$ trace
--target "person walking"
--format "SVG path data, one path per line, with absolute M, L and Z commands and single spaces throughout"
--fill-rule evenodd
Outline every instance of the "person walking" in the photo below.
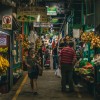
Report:
M 41 59 L 41 63 L 42 71 L 43 73 L 43 55 L 42 46 L 44 45 L 41 45 L 38 51 L 37 56 L 38 54 Z M 42 72 L 41 75 L 42 77 Z
M 60 65 L 61 70 L 61 74 L 62 76 L 61 80 L 62 92 L 67 92 L 67 91 L 66 90 L 66 83 L 68 79 L 69 90 L 68 92 L 74 92 L 72 91 L 74 91 L 73 80 L 73 70 L 74 64 L 76 61 L 76 56 L 75 52 L 73 48 L 74 44 L 72 41 L 70 41 L 68 46 L 64 47 L 61 51 L 60 56 L 60 63 L 61 67 Z
M 26 61 L 25 62 L 27 66 L 28 74 L 29 79 L 30 77 L 30 83 L 32 90 L 33 94 L 35 95 L 39 94 L 37 92 L 37 81 L 39 72 L 38 67 L 36 64 L 37 60 L 36 61 L 35 53 L 31 47 L 28 51 L 28 56 L 26 57 Z
M 58 54 L 57 50 L 57 46 L 56 44 L 53 50 L 53 69 L 57 69 L 58 65 Z

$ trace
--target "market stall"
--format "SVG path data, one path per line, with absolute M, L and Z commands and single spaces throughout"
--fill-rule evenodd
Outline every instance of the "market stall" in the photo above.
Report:
M 10 55 L 9 57 L 10 53 L 10 50 L 9 52 L 10 46 L 10 38 L 8 34 L 3 32 L 1 32 L 0 35 L 0 93 L 7 93 L 9 90 L 9 86 L 10 82 L 9 81 L 9 76 L 10 78 L 9 74 L 10 70 L 9 72 L 10 66 Z
M 15 32 L 13 35 L 13 48 L 12 52 L 13 58 L 13 70 L 12 68 L 13 72 L 13 84 L 15 84 L 22 75 L 23 74 L 22 71 L 23 73 L 22 68 L 22 38 L 23 38 L 21 34 Z
M 90 92 L 95 95 L 98 91 L 98 94 L 100 94 L 100 90 L 99 92 L 100 86 L 100 54 L 99 50 L 100 46 L 100 36 L 96 34 L 93 33 L 95 32 L 86 32 L 84 33 L 83 33 L 81 37 L 81 41 L 84 42 L 83 51 L 83 55 L 81 59 L 82 60 L 79 60 L 75 67 L 75 71 L 77 75 L 81 77 L 82 80 L 84 80 L 83 82 L 86 84 L 87 88 L 89 91 Z

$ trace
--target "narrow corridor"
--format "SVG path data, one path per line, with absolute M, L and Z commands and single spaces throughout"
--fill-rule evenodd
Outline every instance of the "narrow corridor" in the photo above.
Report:
M 38 81 L 39 95 L 35 96 L 32 94 L 31 89 L 29 85 L 29 79 L 27 79 L 27 81 L 24 85 L 20 93 L 16 99 L 17 100 L 41 100 L 39 99 L 44 100 L 81 100 L 79 99 L 84 100 L 93 100 L 93 97 L 91 96 L 85 91 L 83 93 L 82 89 L 83 90 L 82 88 L 80 93 L 78 89 L 77 88 L 75 93 L 68 94 L 66 93 L 62 93 L 61 91 L 60 78 L 59 78 L 54 75 L 54 71 L 52 70 L 44 70 L 43 76 L 41 77 L 39 77 Z

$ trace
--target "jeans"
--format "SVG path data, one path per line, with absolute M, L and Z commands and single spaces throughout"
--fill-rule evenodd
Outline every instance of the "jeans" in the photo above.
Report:
M 78 85 L 76 84 L 80 83 L 81 79 L 75 72 L 74 70 L 73 73 L 73 80 L 75 85 Z
M 66 90 L 66 82 L 68 82 L 70 92 L 72 90 L 74 90 L 73 81 L 73 65 L 71 64 L 61 64 L 61 73 L 62 77 L 61 82 L 62 90 Z
M 53 69 L 57 69 L 58 67 L 58 56 L 57 55 L 53 55 Z

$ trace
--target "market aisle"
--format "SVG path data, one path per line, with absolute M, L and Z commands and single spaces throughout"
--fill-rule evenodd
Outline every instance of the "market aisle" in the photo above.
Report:
M 72 99 L 77 100 L 81 100 L 79 99 L 84 100 L 92 100 L 94 99 L 85 92 L 85 94 L 82 93 L 82 95 L 77 92 L 76 92 L 72 94 L 65 94 L 61 92 L 60 87 L 60 78 L 58 78 L 54 75 L 54 71 L 52 70 L 44 70 L 43 76 L 41 77 L 39 77 L 38 82 L 39 91 L 39 95 L 35 96 L 30 92 L 31 90 L 29 84 L 29 79 L 27 79 L 27 81 L 24 85 L 23 89 L 22 90 L 17 98 L 17 100 L 41 100 L 39 99 L 44 100 L 74 100 Z

